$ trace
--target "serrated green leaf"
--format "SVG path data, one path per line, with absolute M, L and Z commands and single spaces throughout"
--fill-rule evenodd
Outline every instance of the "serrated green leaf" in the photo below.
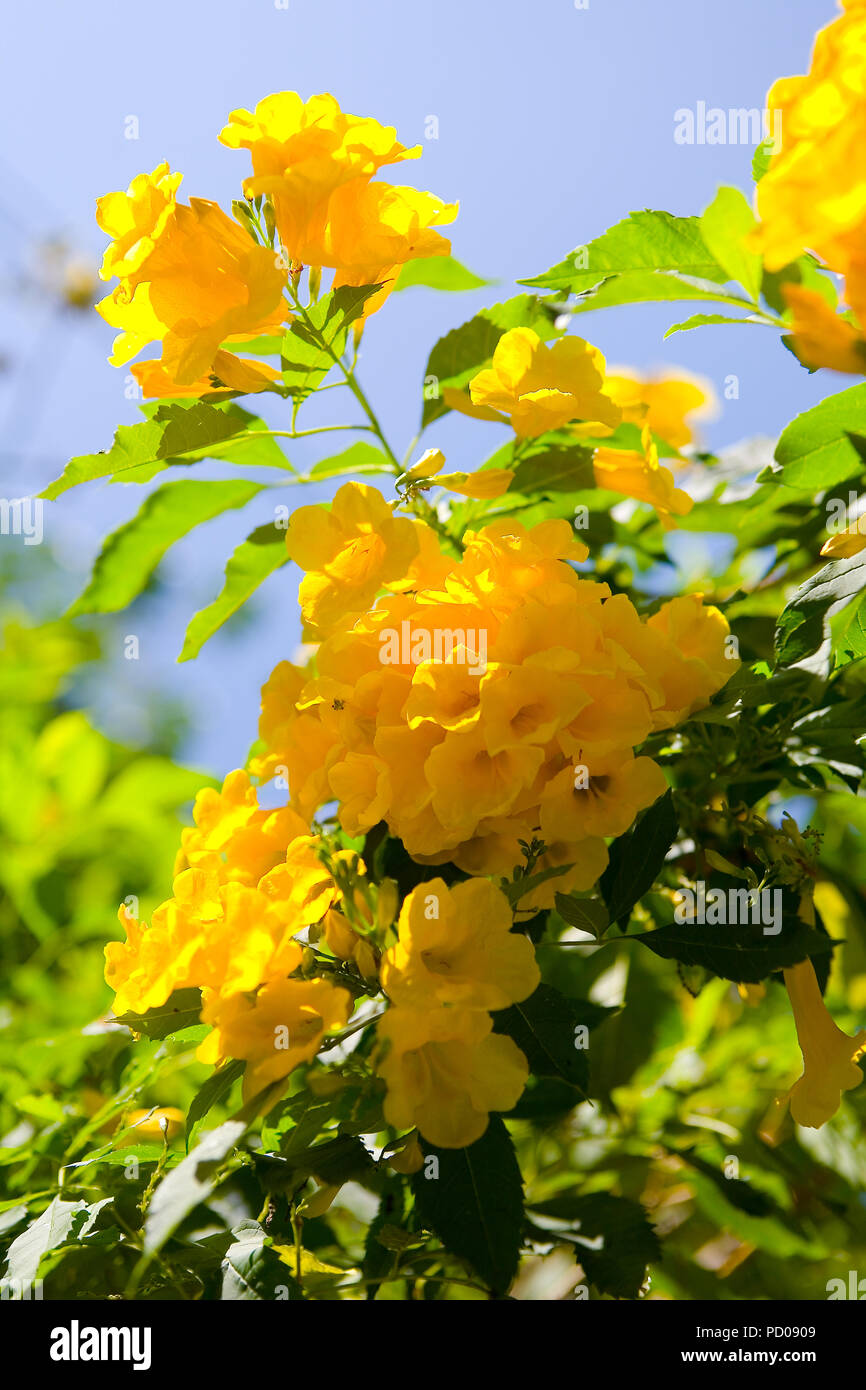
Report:
M 727 325 L 740 326 L 755 323 L 763 325 L 764 321 L 754 316 L 732 317 L 715 314 L 697 314 L 682 322 L 671 325 L 665 332 L 664 337 L 667 338 L 678 332 L 689 331 L 703 326 L 720 325 Z
M 284 530 L 279 529 L 272 523 L 267 523 L 253 531 L 241 545 L 236 548 L 226 564 L 224 585 L 220 593 L 212 603 L 194 615 L 187 628 L 182 649 L 177 661 L 184 662 L 195 657 L 204 645 L 247 600 L 269 576 L 288 562 Z
M 281 354 L 283 381 L 292 396 L 303 399 L 320 385 L 345 350 L 349 326 L 362 314 L 365 303 L 383 287 L 379 284 L 362 286 L 341 286 L 325 295 L 306 310 L 306 315 L 294 318 L 282 343 Z
M 597 238 L 573 251 L 565 260 L 539 276 L 518 282 L 532 287 L 562 293 L 580 293 L 609 276 L 640 271 L 675 271 L 711 281 L 723 282 L 727 277 L 704 242 L 698 217 L 677 217 L 663 211 L 634 211 Z
M 593 1193 L 583 1196 L 566 1196 L 543 1202 L 531 1208 L 539 1214 L 566 1221 L 578 1227 L 578 1238 L 573 1242 L 575 1255 L 583 1267 L 587 1276 L 600 1292 L 618 1298 L 636 1298 L 645 1279 L 648 1265 L 661 1257 L 660 1243 L 641 1203 L 606 1193 Z M 603 1241 L 602 1249 L 594 1249 L 583 1241 L 595 1241 L 600 1237 Z
M 61 476 L 39 495 L 47 500 L 53 500 L 72 487 L 84 482 L 104 478 L 114 481 L 147 481 L 156 473 L 177 461 L 191 463 L 206 457 L 225 457 L 233 442 L 238 451 L 244 445 L 248 451 L 243 461 L 248 465 L 290 467 L 281 450 L 267 434 L 267 427 L 258 418 L 231 404 L 215 406 L 200 402 L 190 403 L 172 402 L 158 404 L 148 420 L 134 425 L 118 427 L 110 450 L 71 459 Z M 261 440 L 247 436 L 261 434 Z
M 230 509 L 242 507 L 263 489 L 261 484 L 235 479 L 212 481 L 185 479 L 164 484 L 147 497 L 135 517 L 106 538 L 86 589 L 69 609 L 69 616 L 91 613 L 115 612 L 127 606 L 144 588 L 166 551 L 198 525 Z
M 536 493 L 557 492 L 571 492 L 595 488 L 595 478 L 592 464 L 593 450 L 576 445 L 568 446 L 552 444 L 537 449 L 520 460 L 509 488 L 509 492 L 531 495 Z
M 775 451 L 775 459 L 782 469 L 766 476 L 760 475 L 758 481 L 779 481 L 786 487 L 809 493 L 825 490 L 849 479 L 863 469 L 863 451 L 866 446 L 866 383 L 860 383 L 826 399 L 794 419 L 782 433 Z
M 425 1176 L 434 1166 L 428 1164 L 411 1178 L 418 1216 L 423 1225 L 434 1232 L 450 1252 L 468 1261 L 494 1293 L 505 1293 L 517 1269 L 523 1218 L 522 1178 L 510 1135 L 500 1117 L 492 1114 L 485 1135 L 464 1149 L 439 1149 L 422 1139 L 425 1159 L 433 1155 L 438 1159 L 438 1177 Z
M 584 899 L 560 893 L 555 893 L 555 906 L 558 913 L 568 925 L 591 934 L 599 940 L 609 924 L 609 915 L 604 904 L 596 899 Z
M 786 913 L 779 936 L 765 936 L 760 925 L 730 923 L 719 926 L 704 925 L 695 922 L 675 923 L 627 938 L 641 943 L 661 958 L 677 960 L 682 965 L 700 967 L 723 979 L 739 983 L 759 983 L 775 972 L 832 949 L 831 939 Z
M 236 1239 L 226 1252 L 222 1262 L 222 1286 L 220 1298 L 225 1301 L 305 1301 L 302 1289 L 281 1258 L 265 1242 L 265 1234 L 258 1222 L 245 1221 L 232 1230 Z
M 642 814 L 633 828 L 612 843 L 609 853 L 609 862 L 599 884 L 611 921 L 621 921 L 629 916 L 634 905 L 653 885 L 665 861 L 666 856 L 678 832 L 678 824 L 673 805 L 672 794 L 669 790 Z
M 567 1082 L 586 1096 L 589 1080 L 589 1067 L 585 1048 L 578 1046 L 575 1030 L 580 1026 L 590 1027 L 581 1012 L 580 1001 L 571 1000 L 550 985 L 541 984 L 528 999 L 493 1014 L 494 1032 L 509 1036 L 525 1055 L 533 1075 L 556 1078 Z
M 828 619 L 842 608 L 866 586 L 866 551 L 852 557 L 831 561 L 802 584 L 791 597 L 779 617 L 775 634 L 775 648 L 778 665 L 787 666 L 802 661 L 820 648 L 825 638 Z

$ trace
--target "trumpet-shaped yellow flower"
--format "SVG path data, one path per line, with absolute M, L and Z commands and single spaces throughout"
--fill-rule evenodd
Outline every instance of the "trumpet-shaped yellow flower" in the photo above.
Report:
M 450 474 L 440 474 L 436 481 L 450 491 L 467 498 L 481 500 L 494 499 L 504 494 L 508 489 L 514 477 L 514 469 L 485 469 L 468 473 L 462 472 Z
M 409 150 L 397 140 L 394 128 L 382 126 L 372 118 L 360 118 L 343 112 L 335 98 L 329 94 L 315 95 L 305 102 L 296 92 L 280 92 L 261 100 L 252 112 L 241 109 L 232 112 L 219 140 L 228 147 L 249 149 L 254 174 L 244 182 L 246 196 L 267 195 L 272 199 L 281 243 L 293 262 L 317 266 L 329 266 L 327 239 L 332 213 L 332 199 L 340 188 L 357 183 L 364 187 L 381 167 L 421 156 L 420 145 Z
M 661 768 L 650 758 L 619 754 L 568 766 L 548 783 L 542 794 L 541 811 L 541 828 L 545 842 L 578 841 L 587 836 L 621 835 L 626 831 L 640 811 L 658 799 L 668 786 Z
M 676 487 L 670 470 L 659 463 L 657 447 L 652 438 L 649 427 L 645 425 L 642 431 L 643 453 L 600 447 L 594 451 L 593 468 L 597 485 L 646 503 L 655 509 L 665 530 L 672 529 L 676 524 L 675 517 L 687 515 L 693 506 L 693 500 L 683 490 Z
M 326 240 L 324 264 L 336 267 L 333 286 L 382 284 L 383 288 L 364 303 L 363 316 L 367 317 L 380 308 L 395 285 L 399 269 L 410 260 L 450 255 L 451 243 L 434 228 L 454 221 L 459 205 L 446 203 L 431 193 L 408 187 L 376 183 L 354 184 L 342 188 L 332 201 L 331 220 Z
M 300 508 L 292 514 L 287 535 L 288 555 L 306 572 L 299 594 L 303 617 L 311 629 L 326 630 L 348 614 L 357 614 L 370 606 L 378 591 L 387 583 L 404 579 L 419 550 L 418 531 L 411 520 L 396 517 L 377 489 L 350 481 L 339 489 L 329 512 L 317 505 Z
M 806 1127 L 819 1128 L 835 1114 L 840 1105 L 843 1092 L 857 1087 L 863 1079 L 863 1072 L 856 1062 L 866 1051 L 866 1031 L 860 1031 L 852 1038 L 839 1029 L 826 1008 L 811 961 L 805 960 L 783 972 L 793 1012 L 805 1070 L 789 1093 L 791 1114 L 796 1123 Z
M 475 1142 L 487 1129 L 490 1111 L 508 1111 L 515 1105 L 526 1084 L 529 1069 L 525 1057 L 510 1038 L 493 1034 L 491 1017 L 484 1012 L 457 1008 L 417 1009 L 392 1007 L 377 1025 L 381 1048 L 377 1068 L 388 1086 L 384 1107 L 386 1120 L 400 1130 L 415 1126 L 429 1142 L 444 1148 L 462 1148 Z
M 833 309 L 819 292 L 803 286 L 791 284 L 782 286 L 782 293 L 788 307 L 793 311 L 792 334 L 792 346 L 799 360 L 810 369 L 825 368 L 845 373 L 866 375 L 866 343 L 857 328 Z
M 298 1065 L 315 1057 L 326 1034 L 345 1025 L 352 1010 L 352 999 L 349 993 L 325 980 L 272 979 L 251 999 L 244 994 L 234 994 L 230 999 L 208 993 L 203 1002 L 202 1022 L 213 1025 L 213 1031 L 200 1046 L 197 1055 L 201 1061 L 212 1063 L 231 1058 L 247 1061 L 242 1090 L 246 1101 L 269 1085 L 288 1076 Z
M 486 879 L 478 878 L 448 888 L 441 878 L 421 884 L 406 897 L 399 917 L 398 942 L 384 955 L 381 975 L 383 988 L 396 1005 L 425 1008 L 446 1004 L 481 1010 L 501 1009 L 530 996 L 541 979 L 530 940 L 512 932 L 513 915 L 505 894 Z
M 819 554 L 835 558 L 848 558 L 859 553 L 866 547 L 866 512 L 864 512 L 849 526 L 843 530 L 834 533 L 823 545 Z
M 509 419 L 518 438 L 532 438 L 576 420 L 615 428 L 622 418 L 620 410 L 604 392 L 605 361 L 598 349 L 578 337 L 562 337 L 549 348 L 531 328 L 515 328 L 502 335 L 495 348 L 491 367 L 478 373 L 469 384 L 472 406 L 498 412 Z
M 679 370 L 676 375 L 639 376 L 621 368 L 614 368 L 606 375 L 604 391 L 622 409 L 624 421 L 644 425 L 674 448 L 679 449 L 692 442 L 694 435 L 692 425 L 713 415 L 717 406 L 712 383 L 704 379 L 691 376 Z
M 154 248 L 176 206 L 177 190 L 182 179 L 180 173 L 170 174 L 168 163 L 162 163 L 151 173 L 135 176 L 126 192 L 112 192 L 97 200 L 96 219 L 101 229 L 113 239 L 106 249 L 99 274 L 104 281 L 116 276 L 122 280 L 136 272 Z
M 766 98 L 774 125 L 781 131 L 781 143 L 757 189 L 757 207 L 762 222 L 752 238 L 770 270 L 778 270 L 809 249 L 834 269 L 850 276 L 848 299 L 863 324 L 866 302 L 862 247 L 866 215 L 866 172 L 861 155 L 866 135 L 866 10 L 859 0 L 851 0 L 837 19 L 817 34 L 808 75 L 779 79 Z
M 132 364 L 129 371 L 138 383 L 145 398 L 169 398 L 215 396 L 225 396 L 236 393 L 253 394 L 269 390 L 276 383 L 281 382 L 281 373 L 269 364 L 257 359 L 241 358 L 224 350 L 217 350 L 209 374 L 191 383 L 183 385 L 176 383 L 160 360 L 151 360 Z

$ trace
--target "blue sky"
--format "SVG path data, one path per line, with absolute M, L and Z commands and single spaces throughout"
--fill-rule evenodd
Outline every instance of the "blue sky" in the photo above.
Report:
M 392 442 L 402 452 L 417 424 L 424 363 L 433 341 L 485 303 L 510 296 L 516 280 L 539 272 L 634 209 L 651 206 L 684 215 L 701 211 L 722 182 L 750 189 L 751 146 L 675 143 L 675 111 L 698 106 L 762 108 L 774 77 L 806 70 L 814 32 L 835 15 L 829 0 L 590 0 L 586 9 L 571 0 L 436 0 L 287 0 L 149 0 L 145 7 L 108 0 L 46 0 L 7 13 L 0 66 L 2 161 L 0 165 L 0 356 L 0 489 L 7 497 L 36 492 L 74 455 L 107 447 L 116 426 L 137 419 L 135 403 L 124 398 L 124 375 L 106 364 L 111 333 L 95 315 L 59 314 L 50 299 L 22 286 L 38 269 L 38 244 L 58 235 L 96 263 L 105 240 L 93 221 L 94 199 L 165 159 L 185 174 L 182 194 L 217 198 L 227 207 L 248 170 L 247 155 L 221 147 L 216 138 L 229 111 L 277 90 L 332 91 L 345 109 L 395 125 L 403 142 L 423 144 L 423 158 L 399 168 L 397 176 L 462 204 L 452 235 L 454 255 L 498 286 L 460 296 L 417 289 L 394 296 L 366 333 L 359 373 Z M 219 774 L 242 761 L 254 735 L 259 688 L 272 666 L 298 642 L 294 575 L 286 569 L 263 589 L 254 617 L 238 631 L 214 638 L 195 663 L 174 664 L 189 615 L 217 593 L 225 559 L 246 532 L 273 515 L 268 501 L 213 522 L 182 544 L 163 569 L 165 588 L 108 631 L 142 637 L 139 663 L 118 661 L 112 681 L 94 694 L 100 718 L 111 730 L 144 736 L 137 710 L 141 688 L 159 688 L 197 710 L 185 756 Z M 721 448 L 755 433 L 771 434 L 835 387 L 831 377 L 809 378 L 766 328 L 715 328 L 662 339 L 681 306 L 639 306 L 584 316 L 577 330 L 600 347 L 610 362 L 645 368 L 674 363 L 707 376 L 720 392 L 726 376 L 737 375 L 740 390 L 703 434 L 710 447 Z M 46 508 L 46 538 L 63 556 L 70 597 L 81 586 L 104 532 L 132 515 L 144 495 L 141 487 L 95 484 Z M 430 434 L 455 468 L 476 467 L 502 438 L 495 428 L 451 418 Z M 328 435 L 290 455 L 301 466 L 335 450 Z M 350 418 L 335 391 L 325 397 L 332 420 Z M 429 116 L 438 119 L 438 139 L 424 139 Z M 137 117 L 139 139 L 125 139 L 129 116 Z

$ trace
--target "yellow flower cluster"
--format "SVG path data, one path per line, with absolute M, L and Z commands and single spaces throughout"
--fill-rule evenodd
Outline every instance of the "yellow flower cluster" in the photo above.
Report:
M 451 861 L 471 874 L 509 874 L 522 860 L 520 841 L 544 840 L 539 869 L 570 864 L 569 872 L 534 892 L 526 906 L 547 905 L 555 889 L 591 888 L 608 862 L 604 837 L 621 834 L 667 785 L 658 764 L 632 752 L 651 732 L 678 724 L 724 684 L 738 663 L 728 655 L 726 620 L 695 595 L 673 599 L 644 623 L 628 598 L 577 574 L 568 562 L 587 556 L 566 520 L 553 519 L 531 528 L 501 520 L 467 536 L 460 560 L 443 557 L 430 527 L 395 517 L 376 489 L 350 482 L 339 490 L 332 511 L 312 506 L 294 512 L 287 535 L 288 552 L 306 572 L 300 589 L 304 621 L 320 643 L 311 671 L 281 662 L 264 688 L 260 733 L 264 748 L 251 765 L 256 776 L 286 778 L 294 807 L 306 819 L 333 800 L 342 826 L 353 837 L 384 821 L 414 859 L 431 865 Z M 370 595 L 383 587 L 387 593 L 371 608 Z
M 711 395 L 695 382 L 677 378 L 654 380 L 606 374 L 605 358 L 598 349 L 579 337 L 563 337 L 548 347 L 531 328 L 517 328 L 504 333 L 495 347 L 491 365 L 472 377 L 467 391 L 445 387 L 442 398 L 449 407 L 474 418 L 510 423 L 518 440 L 527 440 L 567 426 L 576 437 L 607 437 L 622 422 L 642 424 L 642 451 L 596 448 L 593 461 L 597 485 L 654 506 L 666 530 L 676 525 L 674 518 L 689 513 L 693 500 L 674 484 L 672 472 L 660 463 L 651 432 L 655 429 L 676 448 L 692 439 L 685 416 L 710 405 Z
M 809 73 L 777 80 L 767 98 L 768 108 L 779 116 L 782 144 L 757 188 L 757 205 L 762 224 L 753 238 L 769 270 L 777 271 L 809 249 L 830 268 L 845 275 L 846 297 L 862 328 L 866 326 L 866 171 L 861 154 L 866 134 L 866 0 L 843 0 L 844 13 L 817 34 Z M 807 365 L 863 373 L 866 368 L 866 348 L 850 325 L 834 325 L 835 316 L 815 290 L 790 286 L 785 297 L 794 313 L 794 343 Z
M 279 93 L 260 102 L 253 111 L 235 110 L 220 137 L 227 146 L 249 150 L 254 174 L 244 182 L 246 196 L 266 195 L 272 199 L 280 241 L 292 263 L 335 269 L 334 286 L 386 284 L 364 307 L 367 314 L 379 308 L 392 288 L 399 268 L 409 260 L 450 254 L 450 243 L 432 228 L 453 221 L 458 207 L 414 188 L 373 181 L 373 176 L 384 166 L 420 156 L 420 146 L 409 150 L 397 141 L 395 129 L 343 113 L 332 95 L 314 96 L 305 104 L 296 93 Z
M 504 894 L 486 879 L 469 880 L 449 889 L 441 879 L 433 879 L 408 894 L 400 914 L 398 942 L 383 956 L 381 979 L 392 1005 L 377 1027 L 380 1041 L 378 1069 L 388 1085 L 384 1117 L 398 1129 L 416 1127 L 427 1140 L 442 1147 L 462 1147 L 477 1140 L 486 1130 L 490 1110 L 511 1110 L 525 1087 L 529 1069 L 526 1059 L 511 1038 L 493 1033 L 490 1012 L 527 999 L 541 979 L 530 941 L 512 930 L 512 911 Z
M 268 197 L 280 243 L 268 246 L 255 239 L 249 226 L 228 216 L 215 202 L 193 198 L 188 206 L 176 200 L 181 177 L 163 163 L 150 174 L 137 175 L 126 192 L 112 192 L 97 201 L 97 221 L 111 239 L 102 261 L 101 278 L 120 282 L 96 308 L 118 332 L 111 360 L 115 366 L 127 363 L 149 343 L 161 344 L 161 357 L 131 368 L 146 396 L 197 395 L 216 390 L 263 391 L 280 374 L 268 364 L 241 358 L 225 348 L 280 329 L 292 315 L 284 296 L 289 270 L 297 274 L 303 265 L 334 268 L 334 286 L 383 284 L 382 290 L 365 303 L 365 316 L 379 308 L 394 285 L 399 268 L 411 259 L 450 254 L 450 243 L 432 227 L 453 220 L 458 208 L 424 191 L 371 181 L 381 166 L 420 155 L 396 142 L 394 129 L 343 113 L 332 95 L 315 96 L 305 103 L 295 92 L 269 96 L 252 112 L 234 111 L 220 138 L 228 147 L 249 149 L 255 174 L 244 183 L 248 198 Z
M 317 855 L 318 840 L 293 809 L 286 807 L 271 812 L 258 806 L 256 791 L 244 771 L 230 773 L 221 791 L 203 790 L 195 800 L 195 826 L 183 833 L 172 898 L 155 911 L 149 929 L 120 909 L 127 940 L 106 946 L 106 980 L 115 991 L 114 1012 L 141 1014 L 165 1004 L 176 989 L 202 988 L 202 1021 L 213 1027 L 197 1053 L 202 1061 L 217 1062 L 229 1057 L 247 1060 L 244 1093 L 250 1097 L 315 1055 L 326 1032 L 345 1023 L 352 1009 L 352 995 L 329 981 L 288 978 L 302 965 L 302 948 L 294 938 L 305 927 L 322 921 L 339 896 L 338 886 Z

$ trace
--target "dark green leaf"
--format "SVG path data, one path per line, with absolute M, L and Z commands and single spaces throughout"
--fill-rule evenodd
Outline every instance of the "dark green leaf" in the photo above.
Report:
M 589 1018 L 584 1017 L 580 1001 L 570 999 L 551 986 L 542 983 L 529 998 L 493 1014 L 494 1032 L 509 1036 L 526 1056 L 532 1075 L 557 1078 L 567 1082 L 585 1094 L 588 1088 L 589 1072 L 586 1048 L 578 1045 L 577 1028 L 590 1028 Z
M 610 848 L 608 865 L 600 881 L 600 888 L 612 921 L 621 922 L 629 916 L 634 905 L 654 884 L 678 832 L 678 824 L 673 805 L 672 793 L 669 789 L 658 801 L 644 812 L 632 829 L 614 841 Z
M 141 1014 L 127 1013 L 116 1017 L 116 1021 L 136 1032 L 157 1041 L 199 1022 L 201 1005 L 201 993 L 197 988 L 187 988 L 174 991 L 165 1004 L 152 1008 Z
M 719 977 L 738 983 L 758 983 L 775 972 L 832 949 L 832 943 L 828 937 L 786 914 L 779 934 L 775 936 L 764 935 L 760 925 L 730 923 L 717 926 L 703 925 L 695 922 L 675 923 L 627 938 L 640 942 L 661 958 L 675 960 L 686 966 L 700 967 Z
M 223 1066 L 215 1070 L 202 1085 L 191 1102 L 186 1119 L 186 1131 L 188 1136 L 193 1129 L 207 1114 L 213 1106 L 229 1094 L 236 1080 L 243 1075 L 246 1063 L 240 1060 L 232 1060 Z
M 425 1156 L 438 1158 L 438 1178 L 425 1175 L 434 1166 L 428 1163 L 411 1178 L 419 1217 L 427 1229 L 433 1230 L 450 1252 L 468 1261 L 494 1293 L 504 1294 L 517 1269 L 523 1217 L 522 1180 L 511 1138 L 501 1118 L 492 1114 L 485 1135 L 465 1149 L 440 1149 L 422 1140 Z
M 775 635 L 775 647 L 778 665 L 788 666 L 800 661 L 818 650 L 825 639 L 828 619 L 847 604 L 851 598 L 866 586 L 866 551 L 852 557 L 831 561 L 801 585 L 790 598 L 779 618 Z
M 584 1196 L 565 1196 L 541 1203 L 532 1210 L 539 1214 L 568 1222 L 579 1227 L 579 1238 L 573 1242 L 575 1253 L 589 1279 L 601 1293 L 620 1298 L 635 1299 L 645 1279 L 648 1264 L 661 1259 L 661 1249 L 658 1238 L 641 1203 L 605 1193 L 595 1193 Z M 597 1251 L 581 1242 L 603 1238 L 603 1247 Z

